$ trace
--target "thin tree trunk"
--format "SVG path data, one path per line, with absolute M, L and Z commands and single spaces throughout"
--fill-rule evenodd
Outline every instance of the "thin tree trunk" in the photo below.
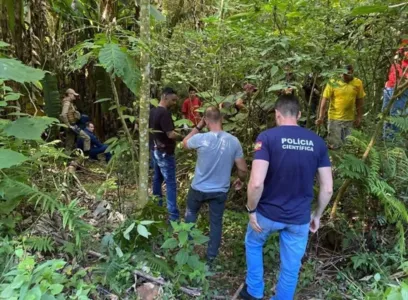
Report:
M 149 51 L 144 46 L 141 50 L 141 55 L 140 62 L 142 73 L 142 80 L 140 94 L 141 96 L 139 104 L 139 149 L 140 153 L 139 158 L 139 203 L 138 207 L 142 208 L 148 203 L 148 182 L 149 160 L 149 112 L 150 104 L 149 106 L 150 94 L 150 58 Z M 140 37 L 143 45 L 149 47 L 150 41 L 150 0 L 140 0 Z

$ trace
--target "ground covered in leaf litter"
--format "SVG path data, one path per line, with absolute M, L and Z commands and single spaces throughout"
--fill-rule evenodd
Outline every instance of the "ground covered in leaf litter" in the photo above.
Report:
M 214 273 L 210 278 L 210 287 L 213 295 L 218 295 L 217 299 L 231 299 L 245 280 L 245 258 L 244 239 L 248 221 L 247 214 L 243 208 L 245 204 L 245 193 L 241 192 L 231 192 L 227 205 L 224 217 L 223 238 L 219 256 L 216 261 Z M 72 187 L 66 193 L 68 198 L 80 199 L 82 206 L 90 211 L 84 218 L 88 223 L 105 231 L 112 231 L 126 219 L 125 211 L 133 209 L 135 203 L 127 203 L 122 199 L 118 199 L 118 191 L 106 189 L 101 193 L 101 188 L 106 180 L 105 164 L 96 162 L 87 162 L 71 174 Z M 339 272 L 338 265 L 345 259 L 343 255 L 327 248 L 327 235 L 333 235 L 333 230 L 329 225 L 320 231 L 320 235 L 313 236 L 309 242 L 307 252 L 303 260 L 303 264 L 298 287 L 297 299 L 328 299 L 328 295 L 331 294 L 330 299 L 353 299 L 341 291 L 346 292 L 346 283 L 340 285 L 335 282 Z M 265 275 L 266 286 L 264 299 L 268 299 L 273 293 L 279 268 L 279 255 L 278 236 L 273 234 L 265 246 L 264 253 Z M 153 284 L 140 285 L 137 291 L 140 295 L 145 294 L 143 298 L 148 299 L 153 296 L 159 297 L 161 290 Z M 197 222 L 199 228 L 207 235 L 209 234 L 208 207 L 204 206 Z M 34 229 L 40 232 L 53 227 L 55 220 L 45 220 L 39 219 Z M 63 241 L 67 238 L 64 234 L 58 235 L 58 230 L 53 230 L 56 242 Z M 204 260 L 206 245 L 196 247 L 196 250 Z M 98 245 L 101 239 L 101 232 L 94 234 L 92 244 Z M 87 255 L 98 259 L 102 258 L 99 252 L 90 250 Z M 99 291 L 110 299 L 117 297 L 105 290 Z M 182 216 L 186 205 L 179 200 Z M 128 186 L 127 193 L 132 194 L 135 190 Z M 129 282 L 130 287 L 135 283 Z

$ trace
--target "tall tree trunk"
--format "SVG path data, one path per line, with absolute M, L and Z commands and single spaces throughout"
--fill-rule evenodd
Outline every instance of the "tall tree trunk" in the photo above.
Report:
M 139 208 L 143 208 L 148 202 L 148 181 L 149 159 L 149 112 L 150 104 L 149 106 L 150 92 L 150 59 L 149 50 L 142 46 L 141 51 L 140 64 L 142 72 L 142 80 L 140 92 L 141 97 L 139 104 L 139 147 L 140 151 L 139 160 Z M 140 37 L 143 45 L 149 47 L 150 43 L 150 0 L 140 0 Z

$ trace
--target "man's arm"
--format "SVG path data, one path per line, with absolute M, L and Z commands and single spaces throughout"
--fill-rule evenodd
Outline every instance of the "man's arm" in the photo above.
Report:
M 313 213 L 312 218 L 310 224 L 310 231 L 313 233 L 317 232 L 320 226 L 320 219 L 332 196 L 333 192 L 333 184 L 332 171 L 331 167 L 322 167 L 318 169 L 318 177 L 320 188 L 319 186 L 318 204 L 316 209 Z
M 188 100 L 185 100 L 182 106 L 182 112 L 185 119 L 188 119 Z
M 327 106 L 328 98 L 324 97 L 321 100 L 321 102 L 319 112 L 319 117 L 316 121 L 317 124 L 319 125 L 323 123 L 324 118 L 326 111 Z
M 68 114 L 70 106 L 70 102 L 68 101 L 64 101 L 62 111 L 60 115 L 60 118 L 63 123 L 69 127 L 70 126 L 68 118 Z
M 197 126 L 193 128 L 189 134 L 183 139 L 183 147 L 186 149 L 191 149 L 188 146 L 188 141 L 194 136 L 199 133 L 201 129 L 203 129 L 205 125 L 205 121 L 204 118 L 202 118 Z M 196 128 L 198 127 L 199 129 Z M 194 148 L 196 148 L 195 146 Z
M 269 166 L 269 162 L 264 160 L 259 160 L 255 159 L 252 164 L 252 168 L 249 182 L 248 186 L 247 197 L 247 205 L 250 210 L 255 210 L 262 195 L 264 187 L 264 182 Z
M 237 170 L 238 176 L 241 181 L 245 181 L 247 177 L 248 170 L 246 162 L 244 158 L 239 158 L 235 159 L 235 164 L 237 168 Z
M 313 215 L 320 218 L 321 217 L 331 198 L 333 193 L 333 182 L 332 171 L 331 167 L 323 167 L 318 169 L 319 190 L 318 201 L 318 205 Z
M 166 133 L 167 137 L 174 140 L 177 140 L 179 136 L 176 132 L 175 130 L 167 132 Z
M 361 122 L 363 115 L 363 110 L 364 98 L 360 98 L 356 99 L 356 107 L 357 115 L 356 126 L 359 126 Z

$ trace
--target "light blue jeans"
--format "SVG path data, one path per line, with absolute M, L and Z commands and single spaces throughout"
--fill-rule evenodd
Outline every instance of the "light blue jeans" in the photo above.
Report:
M 390 112 L 390 116 L 406 116 L 408 113 L 407 106 L 408 94 L 408 90 L 405 90 L 400 97 L 396 99 L 391 108 Z M 398 127 L 385 121 L 383 131 L 383 138 L 387 140 L 392 140 L 395 134 L 399 131 Z M 384 88 L 382 112 L 387 107 L 394 93 L 394 88 Z
M 301 260 L 305 252 L 308 238 L 309 227 L 309 223 L 301 225 L 286 224 L 273 221 L 263 216 L 259 213 L 256 213 L 259 226 L 264 230 L 260 233 L 255 232 L 249 224 L 248 226 L 245 240 L 247 267 L 247 276 L 246 278 L 247 290 L 250 295 L 257 298 L 263 298 L 264 292 L 264 284 L 263 277 L 264 273 L 263 264 L 263 246 L 270 235 L 275 232 L 279 232 L 280 254 L 280 272 L 275 296 L 270 299 L 277 300 L 291 300 L 294 296 L 297 284 L 299 271 L 301 266 Z

